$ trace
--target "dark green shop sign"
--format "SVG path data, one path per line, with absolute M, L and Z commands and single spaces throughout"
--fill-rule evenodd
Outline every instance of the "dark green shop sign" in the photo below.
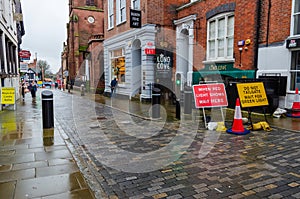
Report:
M 228 76 L 234 78 L 254 78 L 255 76 L 255 70 L 242 70 L 235 68 L 233 63 L 218 63 L 214 64 L 206 64 L 204 68 L 204 69 L 197 71 L 193 72 L 193 84 L 198 84 L 201 79 L 207 76 L 213 75 L 217 75 Z

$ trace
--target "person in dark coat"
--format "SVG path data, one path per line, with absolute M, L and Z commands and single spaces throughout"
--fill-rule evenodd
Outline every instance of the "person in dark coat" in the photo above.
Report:
M 26 87 L 27 89 L 26 82 L 27 81 L 23 81 L 21 85 L 21 90 L 22 100 L 25 101 L 25 93 L 26 95 L 25 91 Z
M 111 98 L 113 95 L 113 93 L 116 87 L 118 82 L 116 78 L 114 78 L 111 82 Z
M 33 80 L 32 83 L 30 85 L 30 89 L 31 95 L 33 99 L 36 98 L 37 86 L 35 82 Z

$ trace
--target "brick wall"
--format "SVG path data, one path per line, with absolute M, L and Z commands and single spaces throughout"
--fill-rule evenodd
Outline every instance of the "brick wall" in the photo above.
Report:
M 261 15 L 260 32 L 260 36 L 259 43 L 265 45 L 270 45 L 274 43 L 281 42 L 282 42 L 290 35 L 291 15 L 292 5 L 292 1 L 282 0 L 263 0 L 261 4 Z M 267 34 L 268 32 L 268 12 L 269 14 L 269 34 Z M 270 8 L 269 10 L 269 6 L 270 4 Z
M 103 4 L 103 0 L 95 0 L 95 6 L 86 6 L 86 1 L 74 0 L 70 0 L 70 21 L 68 25 L 68 46 L 69 50 L 68 59 L 68 66 L 71 78 L 74 79 L 76 75 L 84 73 L 84 70 L 80 68 L 84 59 L 84 54 L 88 47 L 88 43 L 91 36 L 99 34 L 104 34 L 104 21 Z M 95 23 L 89 23 L 87 19 L 90 15 L 95 19 Z
M 256 25 L 257 19 L 256 17 L 257 1 L 251 0 L 253 1 L 235 0 L 237 1 L 227 0 L 217 0 L 213 1 L 204 1 L 196 2 L 189 7 L 184 9 L 180 10 L 178 14 L 178 18 L 182 18 L 189 15 L 193 14 L 197 14 L 197 20 L 195 21 L 195 25 L 198 29 L 195 29 L 195 40 L 194 68 L 199 70 L 204 67 L 202 63 L 206 56 L 202 53 L 206 53 L 207 31 L 207 24 L 206 13 L 215 9 L 219 6 L 235 2 L 235 9 L 234 13 L 235 17 L 234 34 L 234 56 L 235 60 L 234 67 L 241 69 L 254 69 L 255 42 L 256 36 Z M 240 52 L 237 43 L 240 40 L 245 40 L 250 38 L 251 43 L 248 47 L 247 51 L 243 50 L 241 56 L 242 54 L 242 63 L 240 66 Z

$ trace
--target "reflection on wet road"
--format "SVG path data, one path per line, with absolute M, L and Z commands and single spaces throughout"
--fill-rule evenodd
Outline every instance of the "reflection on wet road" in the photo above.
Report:
M 90 199 L 94 198 L 76 164 L 70 152 L 61 136 L 58 128 L 46 129 L 42 129 L 42 112 L 41 101 L 39 91 L 36 99 L 32 100 L 29 94 L 26 94 L 25 101 L 17 101 L 17 108 L 15 111 L 9 107 L 0 112 L 0 198 L 6 199 L 37 198 L 85 198 Z

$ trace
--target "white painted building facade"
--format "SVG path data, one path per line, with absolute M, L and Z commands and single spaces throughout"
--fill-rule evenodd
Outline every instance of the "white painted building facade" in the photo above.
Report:
M 16 15 L 16 0 L 0 0 L 0 80 L 1 78 L 0 85 L 0 89 L 3 87 L 12 87 L 16 88 L 16 98 L 19 99 L 19 73 L 18 44 L 18 35 Z M 2 110 L 2 104 L 1 108 Z
M 127 96 L 131 99 L 135 95 L 140 93 L 140 99 L 151 99 L 151 90 L 150 83 L 154 83 L 154 67 L 153 56 L 145 55 L 145 49 L 150 42 L 155 47 L 155 40 L 156 32 L 155 25 L 147 24 L 139 29 L 132 29 L 117 35 L 117 36 L 104 40 L 104 63 L 105 85 L 105 93 L 111 93 L 110 83 L 112 79 L 117 78 L 118 82 L 118 85 L 115 92 L 118 94 Z

